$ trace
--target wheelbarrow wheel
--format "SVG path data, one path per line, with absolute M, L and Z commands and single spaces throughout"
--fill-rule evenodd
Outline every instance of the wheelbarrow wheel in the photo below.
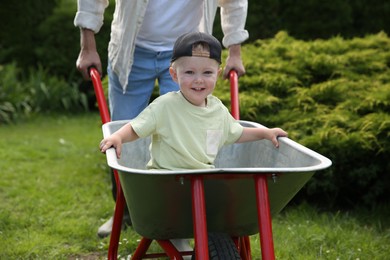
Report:
M 232 239 L 228 234 L 220 233 L 208 233 L 208 239 L 209 259 L 212 260 L 239 260 L 241 259 L 237 248 Z M 196 260 L 195 253 L 194 253 L 192 257 L 192 260 Z

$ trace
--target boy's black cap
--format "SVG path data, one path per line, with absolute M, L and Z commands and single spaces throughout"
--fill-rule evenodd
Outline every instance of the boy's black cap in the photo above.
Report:
M 205 33 L 199 32 L 192 32 L 180 36 L 176 41 L 174 45 L 173 51 L 173 55 L 171 61 L 172 63 L 176 60 L 181 57 L 190 56 L 205 57 L 210 58 L 215 60 L 221 64 L 221 57 L 222 47 L 219 41 L 213 36 Z M 206 43 L 209 47 L 209 52 L 205 53 L 206 52 L 193 51 L 193 45 L 197 43 Z

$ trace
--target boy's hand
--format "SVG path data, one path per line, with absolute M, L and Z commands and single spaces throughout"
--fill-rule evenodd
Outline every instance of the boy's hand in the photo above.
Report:
M 279 147 L 279 143 L 277 138 L 280 137 L 287 137 L 287 132 L 286 132 L 280 128 L 271 128 L 273 129 L 269 129 L 269 137 L 268 139 L 272 141 L 272 142 L 277 148 Z
M 122 142 L 121 143 L 121 139 L 117 136 L 115 135 L 111 135 L 111 136 L 104 139 L 100 142 L 100 146 L 99 147 L 101 152 L 104 153 L 105 153 L 107 149 L 112 148 L 112 147 L 116 149 L 116 154 L 118 159 L 120 159 Z

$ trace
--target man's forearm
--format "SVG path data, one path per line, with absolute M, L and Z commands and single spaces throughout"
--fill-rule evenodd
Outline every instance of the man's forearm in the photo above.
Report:
M 229 56 L 234 57 L 241 57 L 241 45 L 239 44 L 233 44 L 235 45 L 230 45 L 228 48 L 229 52 Z
M 92 30 L 83 28 L 81 28 L 80 31 L 80 46 L 81 50 L 91 51 L 92 50 L 96 50 L 96 47 L 95 34 Z

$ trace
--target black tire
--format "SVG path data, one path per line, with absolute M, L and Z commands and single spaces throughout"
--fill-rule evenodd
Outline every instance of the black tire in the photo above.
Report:
M 209 259 L 212 260 L 239 260 L 241 259 L 237 248 L 232 239 L 229 235 L 222 233 L 208 233 L 208 239 Z M 195 251 L 191 259 L 195 260 L 196 259 L 195 255 Z

